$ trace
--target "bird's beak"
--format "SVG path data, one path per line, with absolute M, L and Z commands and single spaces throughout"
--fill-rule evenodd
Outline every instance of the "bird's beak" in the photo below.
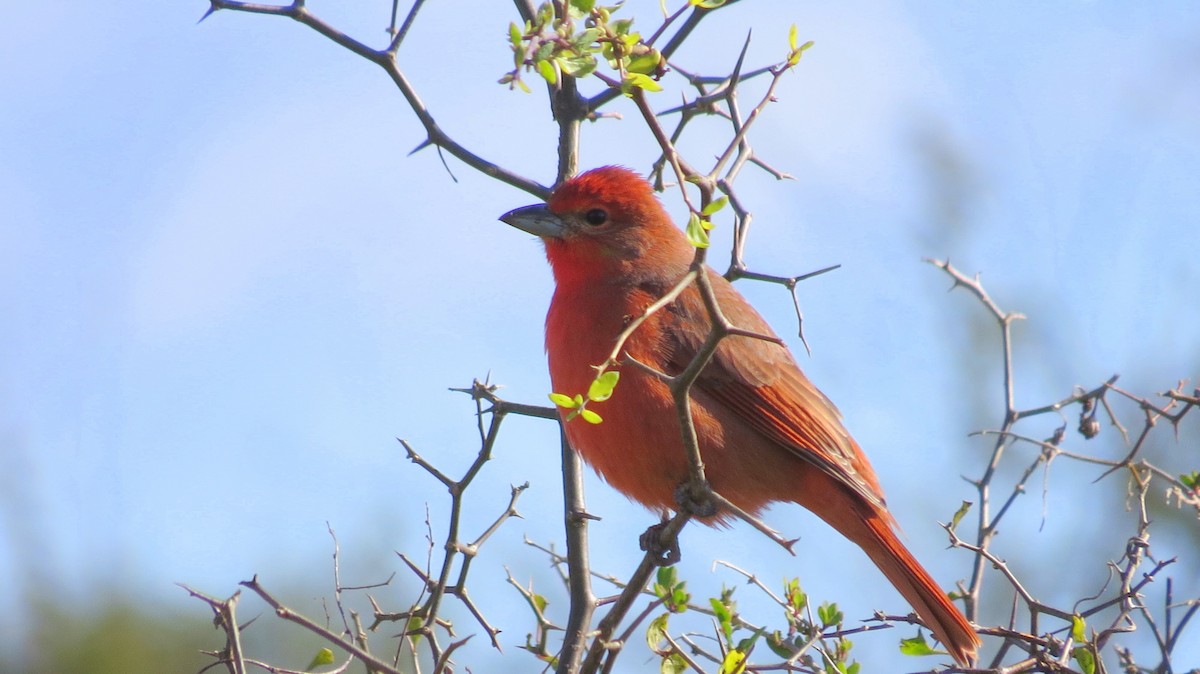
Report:
M 499 219 L 504 222 L 519 229 L 543 238 L 563 238 L 566 228 L 565 224 L 561 218 L 550 211 L 545 204 L 537 204 L 514 209 L 504 214 Z

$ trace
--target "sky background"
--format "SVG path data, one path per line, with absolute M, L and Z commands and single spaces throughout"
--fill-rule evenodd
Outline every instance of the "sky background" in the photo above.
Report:
M 454 181 L 433 150 L 406 156 L 425 136 L 402 98 L 380 70 L 288 19 L 222 12 L 197 25 L 205 2 L 71 3 L 51 0 L 8 6 L 0 46 L 0 617 L 0 631 L 17 634 L 34 597 L 50 595 L 83 611 L 119 597 L 205 615 L 173 582 L 225 596 L 254 573 L 304 609 L 329 592 L 329 521 L 341 540 L 343 580 L 364 585 L 402 568 L 393 550 L 424 556 L 426 504 L 436 533 L 447 517 L 445 491 L 403 458 L 399 436 L 448 473 L 465 468 L 477 448 L 471 400 L 447 390 L 489 375 L 510 400 L 543 404 L 549 388 L 540 333 L 552 282 L 537 240 L 497 222 L 497 215 L 534 199 L 447 159 Z M 1035 408 L 1121 373 L 1123 385 L 1139 396 L 1165 390 L 1200 370 L 1200 5 L 1193 3 L 745 3 L 705 23 L 676 58 L 688 70 L 723 74 L 752 27 L 751 65 L 774 63 L 785 55 L 788 25 L 815 43 L 750 137 L 763 159 L 797 178 L 783 183 L 748 169 L 737 186 L 755 216 L 746 260 L 756 271 L 792 275 L 839 263 L 843 268 L 800 286 L 811 358 L 801 353 L 790 297 L 777 286 L 738 284 L 790 343 L 811 378 L 834 400 L 876 467 L 910 546 L 946 587 L 969 572 L 967 553 L 947 551 L 938 525 L 973 494 L 960 475 L 979 475 L 989 445 L 966 434 L 999 424 L 1002 410 L 996 333 L 976 303 L 920 258 L 945 257 L 982 280 L 1001 307 L 1027 314 L 1016 330 L 1017 405 Z M 400 53 L 400 63 L 445 131 L 481 156 L 545 183 L 553 178 L 555 133 L 540 86 L 528 95 L 495 84 L 512 62 L 504 35 L 516 12 L 505 3 L 428 3 Z M 480 530 L 507 504 L 509 484 L 531 483 L 513 520 L 485 548 L 472 575 L 476 600 L 505 630 L 509 666 L 526 669 L 516 649 L 533 623 L 504 579 L 504 567 L 564 605 L 543 557 L 521 539 L 561 544 L 556 429 L 542 421 L 512 417 L 468 504 L 468 529 Z M 1125 544 L 1120 479 L 1090 485 L 1098 469 L 1058 462 L 1016 506 L 996 545 L 1048 604 L 1092 594 Z M 767 520 L 803 543 L 795 559 L 747 529 L 685 531 L 685 574 L 698 594 L 740 579 L 708 565 L 714 556 L 750 566 L 768 580 L 798 575 L 814 598 L 839 600 L 851 621 L 907 607 L 857 551 L 795 506 L 774 508 Z M 636 536 L 653 518 L 588 475 L 595 568 L 625 576 L 636 562 Z M 633 107 L 622 99 L 611 107 L 625 117 L 584 125 L 582 166 L 620 163 L 645 172 L 657 154 Z M 1193 556 L 1175 568 L 1177 598 L 1200 596 L 1195 520 L 1185 516 L 1164 521 L 1154 553 Z M 312 2 L 309 8 L 360 40 L 382 47 L 389 4 Z M 1200 469 L 1195 419 L 1174 439 L 1162 428 L 1152 454 L 1172 473 Z M 692 162 L 703 166 L 729 134 L 714 121 L 682 143 Z M 894 637 L 858 640 L 866 662 L 894 663 Z M 632 2 L 625 11 L 647 32 L 658 23 L 658 2 Z M 381 598 L 400 609 L 416 588 L 408 577 Z M 1034 453 L 1021 447 L 1002 474 L 1008 486 Z M 712 260 L 724 265 L 729 222 L 719 219 Z M 1085 445 L 1073 434 L 1074 448 L 1118 458 L 1120 445 Z M 499 664 L 478 642 L 460 661 Z M 1058 422 L 1050 418 L 1026 429 L 1044 437 Z M 1200 647 L 1176 664 L 1200 667 Z M 646 664 L 645 655 L 629 655 L 628 672 Z M 993 584 L 1000 606 L 1012 595 Z

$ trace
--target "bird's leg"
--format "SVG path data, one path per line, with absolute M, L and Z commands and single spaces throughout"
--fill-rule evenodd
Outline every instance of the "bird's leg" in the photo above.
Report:
M 717 506 L 713 496 L 713 491 L 710 484 L 706 481 L 695 481 L 690 479 L 678 485 L 674 493 L 675 500 L 679 507 L 680 511 L 703 520 L 713 517 L 717 512 Z
M 707 481 L 696 482 L 689 480 L 680 484 L 675 491 L 675 497 L 681 514 L 704 519 L 710 518 L 717 513 L 717 507 L 713 492 Z M 663 521 L 648 528 L 639 538 L 640 549 L 654 555 L 656 566 L 669 566 L 681 560 L 681 554 L 676 536 L 668 534 L 667 527 L 671 522 L 664 517 Z
M 670 566 L 680 561 L 681 553 L 676 536 L 664 536 L 665 530 L 670 521 L 665 518 L 659 523 L 651 526 L 639 536 L 639 545 L 641 550 L 651 553 L 655 558 L 654 562 L 658 567 Z

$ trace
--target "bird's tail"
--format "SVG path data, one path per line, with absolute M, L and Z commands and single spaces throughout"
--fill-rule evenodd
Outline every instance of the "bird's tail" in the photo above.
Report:
M 916 560 L 894 533 L 890 518 L 882 517 L 876 512 L 855 519 L 859 525 L 854 532 L 842 531 L 857 543 L 910 605 L 960 666 L 970 666 L 981 643 L 976 632 L 939 586 Z

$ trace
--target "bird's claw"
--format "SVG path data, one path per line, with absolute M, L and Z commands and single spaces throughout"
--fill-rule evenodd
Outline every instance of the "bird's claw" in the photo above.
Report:
M 699 483 L 694 483 L 690 479 L 680 484 L 676 489 L 674 495 L 680 511 L 701 519 L 709 518 L 717 514 L 717 507 L 710 484 L 706 481 Z
M 648 528 L 639 538 L 640 549 L 653 555 L 655 565 L 661 567 L 670 566 L 677 563 L 681 560 L 681 553 L 677 538 L 673 536 L 668 540 L 664 540 L 663 534 L 669 522 L 663 521 Z

